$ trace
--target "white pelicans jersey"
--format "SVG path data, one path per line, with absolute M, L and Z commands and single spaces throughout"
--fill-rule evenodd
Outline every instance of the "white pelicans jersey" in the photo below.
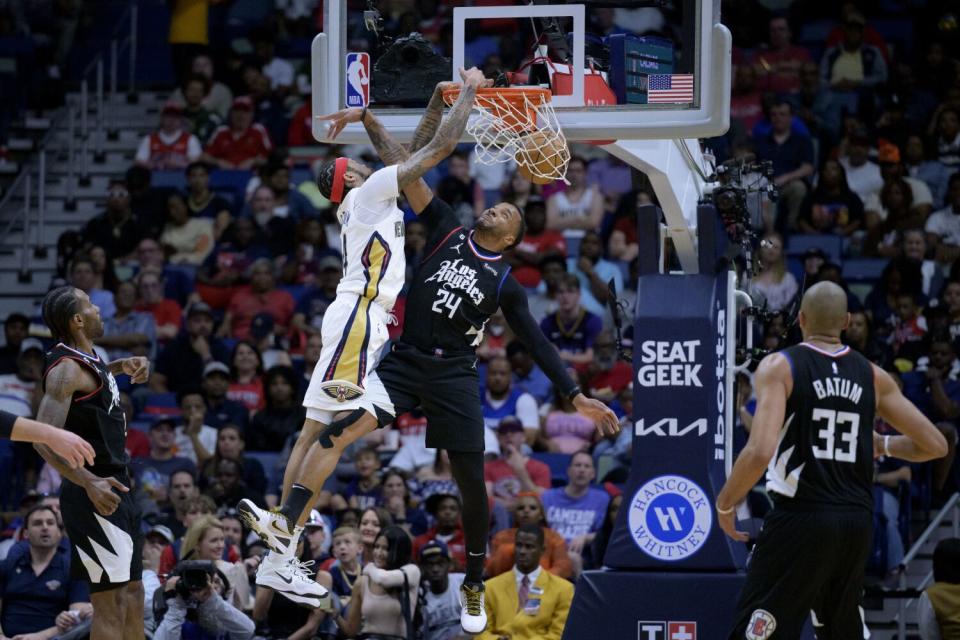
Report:
M 389 312 L 405 282 L 404 217 L 396 202 L 399 195 L 397 174 L 398 166 L 393 165 L 374 172 L 360 187 L 349 190 L 337 212 L 341 227 L 341 240 L 344 265 L 344 273 L 336 294 L 351 293 L 376 303 Z

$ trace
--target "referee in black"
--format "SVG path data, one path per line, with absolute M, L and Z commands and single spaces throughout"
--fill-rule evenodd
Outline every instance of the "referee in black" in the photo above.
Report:
M 947 442 L 931 422 L 902 395 L 893 378 L 839 340 L 850 319 L 845 290 L 827 281 L 811 287 L 802 299 L 799 321 L 804 340 L 800 344 L 763 358 L 755 375 L 757 408 L 750 436 L 716 502 L 719 526 L 734 540 L 747 541 L 748 535 L 735 529 L 735 509 L 767 469 L 767 489 L 775 505 L 766 518 L 752 554 L 745 583 L 738 602 L 731 639 L 796 639 L 812 610 L 818 639 L 850 640 L 864 637 L 858 606 L 872 535 L 874 457 L 884 455 L 921 463 L 947 454 Z M 872 430 L 876 413 L 904 435 L 883 437 Z

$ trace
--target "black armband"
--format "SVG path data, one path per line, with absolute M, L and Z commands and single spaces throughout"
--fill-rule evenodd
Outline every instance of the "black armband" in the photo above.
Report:
M 582 390 L 580 386 L 576 386 L 566 393 L 567 397 L 572 402 L 576 397 L 582 393 Z
M 4 438 L 8 439 L 12 437 L 12 430 L 17 419 L 16 415 L 4 411 L 0 411 L 0 438 Z

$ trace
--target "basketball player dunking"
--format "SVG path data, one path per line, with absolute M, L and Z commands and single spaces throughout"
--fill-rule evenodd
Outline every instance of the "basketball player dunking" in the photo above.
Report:
M 409 288 L 402 337 L 368 377 L 360 408 L 322 430 L 302 464 L 316 491 L 328 474 L 346 446 L 404 412 L 421 406 L 428 420 L 427 447 L 446 449 L 462 499 L 467 558 L 466 574 L 461 593 L 461 626 L 466 633 L 479 634 L 487 626 L 482 578 L 489 525 L 488 502 L 483 475 L 484 428 L 477 375 L 476 347 L 481 343 L 488 319 L 500 308 L 513 332 L 530 350 L 538 364 L 560 392 L 568 397 L 580 413 L 594 420 L 601 434 L 614 434 L 620 429 L 615 415 L 604 403 L 585 397 L 569 375 L 554 346 L 546 338 L 529 312 L 526 293 L 513 277 L 501 254 L 521 241 L 525 230 L 522 210 L 510 203 L 501 203 L 481 213 L 473 230 L 464 229 L 450 206 L 426 188 L 418 193 L 403 190 L 427 230 L 426 255 Z M 379 125 L 373 114 L 359 109 L 347 109 L 329 116 L 334 133 L 350 122 L 362 121 L 383 161 L 403 167 L 416 162 L 417 152 L 410 155 Z M 264 512 L 252 528 L 276 545 L 276 529 L 282 532 L 307 513 L 312 494 L 295 501 L 296 495 L 307 488 L 295 486 L 280 513 Z M 442 113 L 442 96 L 439 87 L 414 136 L 414 148 L 419 138 L 432 138 Z
M 93 446 L 95 457 L 90 467 L 73 468 L 46 445 L 36 444 L 37 451 L 64 477 L 61 489 L 61 511 L 66 532 L 72 547 L 71 572 L 75 577 L 89 581 L 94 614 L 90 636 L 92 640 L 142 640 L 144 636 L 140 511 L 129 492 L 128 457 L 125 450 L 126 424 L 113 374 L 127 373 L 135 384 L 147 381 L 150 365 L 146 358 L 136 357 L 106 363 L 94 353 L 93 340 L 104 333 L 100 312 L 83 291 L 67 286 L 51 290 L 42 301 L 43 318 L 58 343 L 47 354 L 43 385 L 44 394 L 38 412 L 38 420 L 77 434 Z
M 840 341 L 840 336 L 849 321 L 846 292 L 828 281 L 812 286 L 803 296 L 799 320 L 804 342 L 762 359 L 755 377 L 757 408 L 748 443 L 736 461 L 731 474 L 717 498 L 718 524 L 733 540 L 746 541 L 747 535 L 736 530 L 734 510 L 767 469 L 767 488 L 776 506 L 766 517 L 751 558 L 745 584 L 739 598 L 731 639 L 765 640 L 770 638 L 797 639 L 811 610 L 818 639 L 851 640 L 864 637 L 858 606 L 872 535 L 874 457 L 885 455 L 918 462 L 941 457 L 948 451 L 945 439 L 929 420 L 901 394 L 892 377 Z M 875 412 L 904 435 L 883 437 L 873 431 Z

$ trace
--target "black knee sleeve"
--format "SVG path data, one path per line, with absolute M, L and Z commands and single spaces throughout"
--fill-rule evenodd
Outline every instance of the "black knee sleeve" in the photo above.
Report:
M 333 437 L 338 437 L 342 435 L 344 430 L 361 419 L 366 411 L 362 407 L 354 410 L 347 416 L 339 420 L 335 420 L 323 429 L 318 436 L 318 441 L 324 449 L 329 449 L 334 447 L 332 440 Z

